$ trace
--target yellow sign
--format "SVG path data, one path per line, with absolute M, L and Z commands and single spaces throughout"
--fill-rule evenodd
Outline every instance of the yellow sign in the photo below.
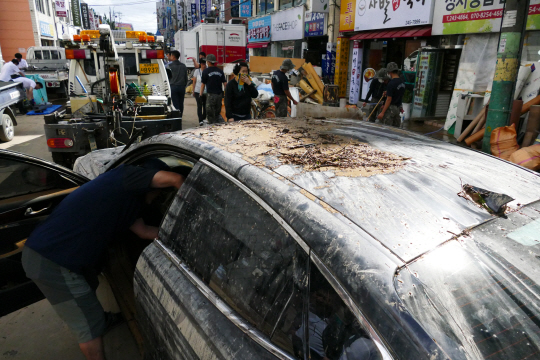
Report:
M 335 75 L 334 84 L 339 86 L 339 97 L 346 97 L 347 93 L 347 80 L 348 70 L 349 48 L 350 42 L 348 38 L 337 38 L 336 54 Z
M 141 64 L 139 65 L 140 73 L 142 74 L 159 73 L 159 64 Z
M 356 0 L 341 0 L 340 17 L 340 25 L 339 30 L 340 32 L 349 31 L 354 31 L 355 20 L 355 16 Z

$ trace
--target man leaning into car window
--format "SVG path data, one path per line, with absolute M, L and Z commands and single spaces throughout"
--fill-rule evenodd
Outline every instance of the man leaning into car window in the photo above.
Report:
M 28 277 L 34 281 L 49 301 L 56 312 L 78 338 L 80 348 L 87 359 L 98 360 L 105 359 L 102 335 L 122 318 L 119 314 L 105 313 L 96 296 L 97 276 L 101 271 L 107 245 L 129 229 L 141 238 L 152 240 L 158 236 L 158 228 L 145 224 L 141 217 L 141 210 L 154 194 L 154 189 L 173 187 L 179 189 L 184 180 L 183 176 L 174 172 L 160 170 L 149 166 L 143 167 L 128 165 L 122 165 L 101 175 L 72 192 L 59 204 L 51 214 L 28 238 L 22 256 L 22 263 Z

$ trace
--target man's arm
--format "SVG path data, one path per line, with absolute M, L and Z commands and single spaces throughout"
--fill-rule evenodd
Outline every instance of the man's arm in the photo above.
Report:
M 181 175 L 173 172 L 165 171 L 158 171 L 154 176 L 151 183 L 151 188 L 161 188 L 174 187 L 179 190 L 184 181 L 184 177 Z
M 382 119 L 385 113 L 390 106 L 391 105 L 392 97 L 388 95 L 384 106 L 381 112 L 377 117 L 378 119 Z
M 292 100 L 293 104 L 295 105 L 299 104 L 298 103 L 292 96 L 290 92 L 291 91 L 287 89 L 286 91 L 285 89 L 285 93 L 290 100 Z
M 156 227 L 145 224 L 143 219 L 139 217 L 129 229 L 134 233 L 140 238 L 143 239 L 152 240 L 156 238 L 157 238 L 159 229 Z

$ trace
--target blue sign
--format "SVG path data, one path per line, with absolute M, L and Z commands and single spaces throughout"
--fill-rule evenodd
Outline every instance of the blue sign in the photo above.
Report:
M 324 36 L 324 13 L 311 13 L 307 12 L 305 15 L 305 29 L 304 33 L 305 37 L 316 36 Z
M 54 36 L 53 31 L 49 23 L 42 21 L 40 21 L 40 32 L 42 36 L 47 36 L 52 37 Z
M 251 0 L 247 1 L 245 1 L 240 3 L 240 17 L 252 17 L 252 5 Z
M 271 38 L 270 39 L 271 31 L 271 16 L 264 16 L 266 17 L 257 18 L 249 21 L 248 26 L 248 42 L 269 42 Z
M 201 19 L 206 17 L 208 13 L 208 11 L 207 0 L 201 0 L 200 3 L 200 15 Z
M 192 3 L 191 5 L 191 9 L 192 23 L 194 27 L 197 22 L 198 24 L 197 9 L 197 5 L 196 3 Z
M 239 1 L 231 1 L 231 17 L 235 18 L 239 17 Z

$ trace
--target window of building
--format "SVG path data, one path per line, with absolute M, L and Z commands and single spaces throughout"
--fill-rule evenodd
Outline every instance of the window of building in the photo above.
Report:
M 279 9 L 282 10 L 294 7 L 299 6 L 305 3 L 305 0 L 281 0 Z
M 44 14 L 46 13 L 45 7 L 44 4 L 44 0 L 35 0 L 35 2 L 36 10 Z
M 274 46 L 278 47 L 277 48 L 277 57 L 292 58 L 301 58 L 302 40 L 291 40 L 287 41 L 276 42 Z
M 45 5 L 46 11 L 48 16 L 51 16 L 51 13 L 49 0 L 43 0 L 43 1 Z
M 267 335 L 272 342 L 291 354 L 302 353 L 304 336 L 295 338 L 291 336 L 301 324 L 307 288 L 307 255 L 285 229 L 258 203 L 235 184 L 214 170 L 201 164 L 182 187 L 176 200 L 180 205 L 173 204 L 170 209 L 178 209 L 177 215 L 167 217 L 161 229 L 169 228 L 167 219 L 174 218 L 170 234 L 164 239 L 186 263 L 192 271 L 248 322 Z
M 269 46 L 265 48 L 254 48 L 253 51 L 253 56 L 269 56 L 269 52 L 270 46 Z
M 257 15 L 261 15 L 268 14 L 274 12 L 274 0 L 258 0 L 257 3 Z

